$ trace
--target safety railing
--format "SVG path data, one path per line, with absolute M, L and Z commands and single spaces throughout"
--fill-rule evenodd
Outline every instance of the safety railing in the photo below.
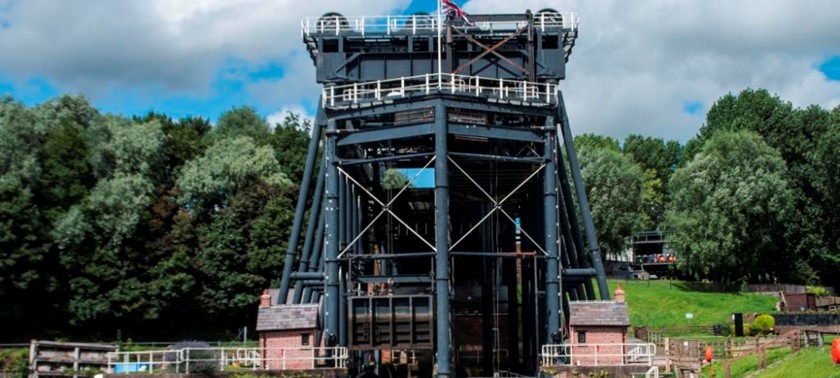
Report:
M 330 14 L 319 17 L 306 17 L 301 20 L 301 33 L 304 37 L 312 35 L 334 35 L 353 34 L 362 36 L 371 35 L 377 36 L 407 34 L 411 35 L 437 33 L 439 21 L 437 15 L 381 16 L 353 16 L 347 17 L 337 14 Z M 574 12 L 552 13 L 548 11 L 534 15 L 534 28 L 542 31 L 564 29 L 577 30 L 579 26 L 579 16 Z M 478 21 L 473 25 L 459 24 L 457 28 L 484 32 L 495 33 L 513 32 L 527 26 L 527 21 Z
M 346 368 L 348 357 L 348 350 L 344 347 L 314 348 L 211 348 L 187 348 L 168 350 L 125 352 L 112 352 L 107 355 L 109 372 L 116 374 L 165 372 L 183 373 L 211 369 L 220 371 L 231 370 L 232 368 L 258 370 L 293 370 L 327 368 Z
M 322 91 L 323 106 L 337 106 L 400 98 L 415 95 L 427 95 L 433 93 L 459 94 L 472 96 L 493 98 L 498 100 L 534 102 L 543 104 L 549 104 L 556 99 L 557 84 L 539 83 L 526 81 L 480 77 L 445 73 L 445 74 L 429 74 L 391 79 L 325 87 Z
M 649 343 L 617 344 L 548 344 L 543 346 L 541 356 L 543 366 L 568 365 L 601 366 L 610 366 L 634 364 L 640 364 L 649 366 L 653 364 L 653 359 L 656 353 L 656 345 Z

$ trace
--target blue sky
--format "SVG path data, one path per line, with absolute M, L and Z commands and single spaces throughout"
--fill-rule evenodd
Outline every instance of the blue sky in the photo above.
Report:
M 249 105 L 271 120 L 278 121 L 287 110 L 314 115 L 319 92 L 311 62 L 299 37 L 299 19 L 335 10 L 349 16 L 435 12 L 435 0 L 308 0 L 305 7 L 292 0 L 123 0 L 115 2 L 76 0 L 70 3 L 47 0 L 0 0 L 0 92 L 32 105 L 64 93 L 82 93 L 107 112 L 135 115 L 153 110 L 177 117 L 200 115 L 213 120 L 231 107 Z M 624 1 L 544 0 L 463 0 L 458 3 L 470 13 L 514 13 L 551 7 L 563 11 L 577 11 L 581 20 L 580 37 L 567 69 L 568 78 L 562 85 L 575 132 L 596 132 L 621 138 L 633 132 L 684 141 L 696 133 L 708 108 L 722 95 L 748 88 L 764 87 L 801 107 L 817 104 L 831 109 L 840 103 L 840 14 L 833 0 L 811 0 L 806 8 L 794 0 L 726 0 L 666 2 L 655 0 Z

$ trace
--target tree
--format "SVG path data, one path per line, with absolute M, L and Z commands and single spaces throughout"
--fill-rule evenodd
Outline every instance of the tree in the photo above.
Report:
M 247 136 L 251 138 L 256 143 L 261 146 L 269 143 L 270 128 L 267 122 L 263 118 L 259 116 L 254 108 L 250 107 L 241 107 L 231 109 L 220 116 L 216 127 L 213 131 L 214 140 Z
M 586 133 L 574 137 L 574 143 L 577 149 L 582 150 L 587 149 L 591 150 L 596 149 L 607 149 L 617 151 L 621 151 L 619 143 L 615 138 L 596 134 Z
M 784 242 L 786 220 L 793 210 L 793 193 L 789 187 L 785 164 L 778 151 L 767 145 L 759 135 L 745 131 L 733 132 L 725 130 L 711 136 L 691 162 L 674 173 L 670 183 L 672 197 L 666 216 L 666 236 L 677 257 L 681 267 L 698 278 L 709 278 L 722 283 L 732 283 L 750 279 L 755 280 L 762 275 L 774 275 L 780 279 L 796 273 L 788 268 L 795 263 L 787 252 Z
M 626 138 L 623 147 L 623 152 L 634 160 L 640 167 L 644 173 L 645 179 L 645 188 L 642 209 L 642 223 L 644 229 L 656 229 L 661 223 L 664 217 L 665 206 L 667 199 L 667 183 L 678 162 L 680 149 L 679 143 L 675 141 L 666 142 L 662 139 L 632 134 Z
M 616 256 L 625 250 L 631 237 L 639 231 L 640 223 L 640 209 L 643 192 L 643 175 L 639 167 L 631 159 L 612 147 L 600 148 L 595 144 L 583 144 L 580 148 L 580 160 L 581 172 L 586 188 L 597 236 L 605 256 Z
M 224 207 L 226 199 L 234 195 L 237 190 L 254 180 L 260 180 L 268 184 L 284 187 L 292 186 L 291 182 L 282 171 L 270 147 L 258 147 L 250 137 L 236 137 L 236 138 L 220 140 L 208 148 L 204 155 L 186 163 L 176 183 L 180 191 L 179 203 L 187 205 L 198 211 L 216 206 Z

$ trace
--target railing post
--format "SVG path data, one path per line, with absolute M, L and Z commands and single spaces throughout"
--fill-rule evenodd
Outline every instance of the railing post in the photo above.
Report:
M 386 17 L 386 31 L 387 35 L 390 35 L 391 33 L 391 20 L 390 15 Z
M 152 374 L 154 369 L 153 352 L 154 351 L 150 351 L 149 354 L 149 373 Z
M 405 95 L 405 78 L 403 77 L 401 77 L 400 80 L 401 96 L 404 97 Z
M 377 80 L 376 85 L 375 96 L 376 100 L 380 100 L 381 98 L 381 81 L 379 80 Z
M 428 74 L 423 75 L 425 76 L 425 94 L 427 94 L 427 96 L 430 92 L 430 74 L 426 73 Z

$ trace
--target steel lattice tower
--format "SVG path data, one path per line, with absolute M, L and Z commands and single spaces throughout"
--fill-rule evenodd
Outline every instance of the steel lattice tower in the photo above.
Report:
M 568 301 L 609 298 L 598 246 L 573 143 L 560 85 L 578 33 L 577 16 L 546 9 L 535 14 L 470 15 L 473 26 L 453 18 L 446 21 L 439 39 L 437 19 L 427 15 L 347 18 L 334 13 L 302 21 L 302 37 L 317 69 L 317 81 L 323 85 L 280 288 L 278 304 L 321 303 L 322 344 L 347 346 L 357 358 L 372 351 L 403 350 L 422 360 L 441 377 L 457 376 L 458 369 L 480 368 L 486 377 L 501 368 L 535 374 L 540 345 L 561 342 Z M 442 47 L 442 74 L 438 74 L 438 47 Z

